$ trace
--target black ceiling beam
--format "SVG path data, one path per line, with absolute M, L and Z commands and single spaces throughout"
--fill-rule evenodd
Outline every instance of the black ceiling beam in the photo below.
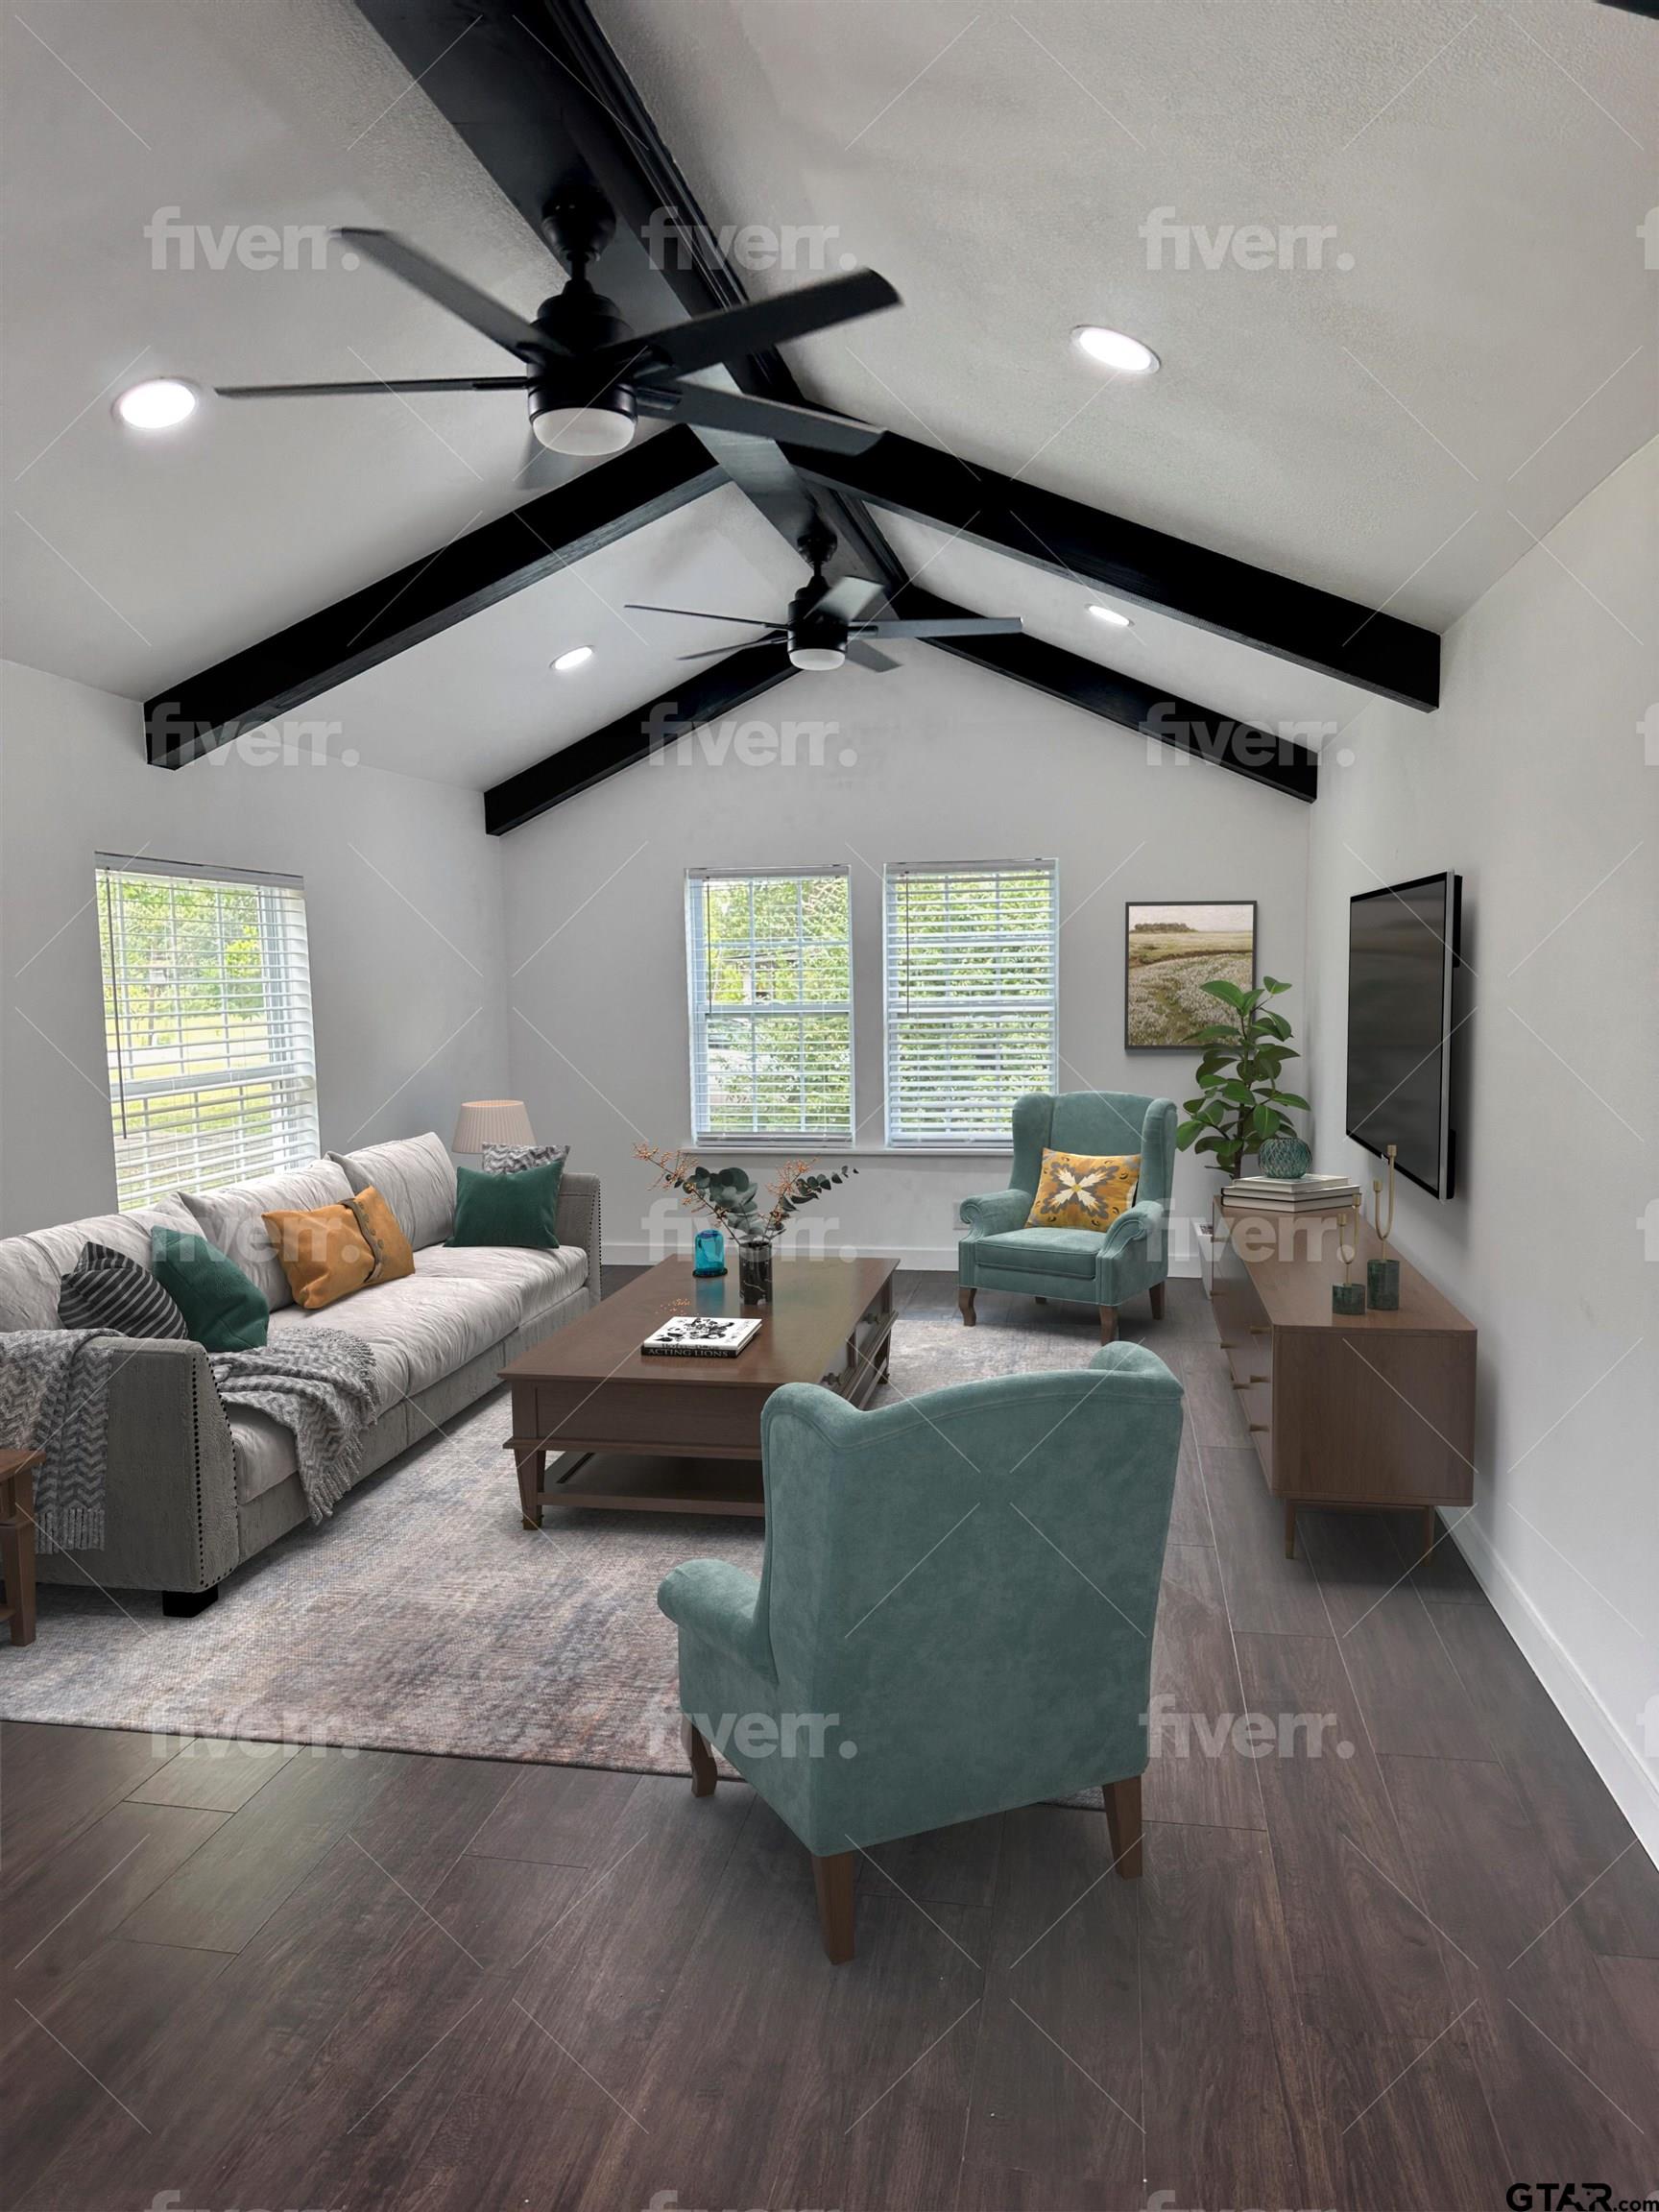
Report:
M 1317 797 L 1318 757 L 1314 751 L 1258 727 L 1238 722 L 1025 634 L 971 638 L 958 637 L 931 640 L 932 647 L 1013 680 L 1184 753 L 1218 765 L 1281 794 L 1310 803 Z M 893 611 L 903 618 L 950 618 L 966 612 L 913 586 L 897 593 Z
M 178 768 L 250 730 L 277 719 L 335 686 L 701 496 L 724 479 L 720 466 L 689 429 L 676 425 L 414 563 L 207 669 L 145 705 L 147 757 L 152 765 Z
M 1413 707 L 1431 710 L 1439 703 L 1439 636 L 1391 615 L 976 466 L 888 431 L 865 453 L 847 457 L 785 448 L 803 477 L 1133 603 L 1176 615 L 1197 626 Z
M 781 644 L 745 647 L 685 680 L 674 692 L 635 709 L 484 792 L 485 825 L 489 834 L 500 835 L 662 751 L 685 733 L 726 718 L 796 673 Z

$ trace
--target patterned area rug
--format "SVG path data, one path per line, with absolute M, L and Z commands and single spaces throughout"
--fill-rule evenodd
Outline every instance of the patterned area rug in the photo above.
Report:
M 162 1621 L 155 1597 L 42 1585 L 36 1644 L 0 1654 L 0 1712 L 6 1719 L 658 1771 L 681 1772 L 674 1629 L 655 1606 L 657 1583 L 680 1560 L 720 1556 L 758 1573 L 762 1527 L 742 1520 L 551 1510 L 540 1536 L 521 1529 L 503 1394 L 481 1403 L 439 1436 L 370 1479 L 321 1528 L 298 1530 L 231 1576 L 215 1606 L 193 1621 Z M 1098 1344 L 1090 1311 L 1045 1324 L 964 1330 L 957 1318 L 900 1316 L 895 1331 L 891 1391 L 906 1396 L 987 1375 L 1085 1364 Z

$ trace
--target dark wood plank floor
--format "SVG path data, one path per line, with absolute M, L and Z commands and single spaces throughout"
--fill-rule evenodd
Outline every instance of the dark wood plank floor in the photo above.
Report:
M 678 1779 L 328 1750 L 182 1743 L 133 1734 L 14 1724 L 0 1731 L 0 2145 L 4 2203 L 27 2212 L 254 2204 L 457 2212 L 477 2207 L 839 2206 L 846 2212 L 1051 2212 L 1262 2206 L 1433 2212 L 1503 2206 L 1510 2183 L 1574 2176 L 1640 2199 L 1659 2184 L 1659 1878 L 1472 1579 L 1450 1551 L 1411 1573 L 1404 1521 L 1305 1514 L 1306 1554 L 1288 1562 L 1196 1285 L 1175 1284 L 1165 1324 L 1128 1323 L 1188 1383 L 1190 1411 L 1153 1670 L 1160 1740 L 1148 1786 L 1144 1880 L 1117 1879 L 1099 1814 L 1045 1806 L 875 1851 L 859 1867 L 858 1959 L 837 1971 L 821 1959 L 807 1860 L 765 1807 L 730 1781 L 702 1802 Z M 981 1294 L 979 1326 L 1090 1341 L 1093 1316 Z M 909 1311 L 952 1314 L 954 1284 L 926 1274 L 901 1281 Z

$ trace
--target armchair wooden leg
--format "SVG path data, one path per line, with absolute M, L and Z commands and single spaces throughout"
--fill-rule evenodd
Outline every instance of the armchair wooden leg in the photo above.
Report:
M 833 1965 L 850 1961 L 854 1954 L 854 1853 L 846 1852 L 824 1857 L 812 1857 L 822 1939 L 826 1956 Z
M 958 1302 L 964 1324 L 970 1327 L 976 1325 L 974 1306 L 976 1292 L 974 1287 L 962 1286 L 959 1289 Z
M 1162 1320 L 1166 1315 L 1166 1284 L 1158 1283 L 1150 1286 L 1149 1294 L 1152 1318 Z
M 1102 1786 L 1111 1846 L 1118 1876 L 1128 1879 L 1140 1878 L 1142 1870 L 1142 1777 L 1138 1775 Z
M 688 1717 L 682 1717 L 682 1742 L 691 1768 L 693 1797 L 712 1796 L 716 1788 L 717 1769 L 709 1744 Z
M 1102 1344 L 1109 1344 L 1116 1340 L 1118 1334 L 1118 1315 L 1116 1308 L 1102 1305 L 1099 1309 L 1100 1339 Z

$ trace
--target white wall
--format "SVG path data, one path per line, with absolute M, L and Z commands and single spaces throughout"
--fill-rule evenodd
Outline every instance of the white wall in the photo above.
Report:
M 1344 734 L 1353 764 L 1327 769 L 1314 813 L 1310 910 L 1315 1115 L 1323 1161 L 1369 1176 L 1375 1164 L 1342 1137 L 1348 898 L 1360 891 L 1450 867 L 1463 875 L 1466 1022 L 1456 1038 L 1461 1190 L 1448 1204 L 1401 1185 L 1396 1242 L 1480 1330 L 1476 1504 L 1455 1538 L 1656 1857 L 1659 1853 L 1659 444 L 1602 484 L 1474 607 L 1447 636 L 1443 707 L 1427 719 L 1380 702 Z
M 898 671 L 794 677 L 723 733 L 757 732 L 716 763 L 703 745 L 676 749 L 572 801 L 505 840 L 513 1090 L 527 1099 L 538 1137 L 571 1141 L 574 1160 L 603 1176 L 607 1251 L 615 1259 L 643 1259 L 676 1241 L 685 1223 L 631 1152 L 637 1136 L 668 1146 L 689 1141 L 684 874 L 689 865 L 734 869 L 842 863 L 852 869 L 858 1145 L 881 1145 L 881 866 L 884 861 L 1057 856 L 1061 885 L 1061 1085 L 1186 1096 L 1196 1055 L 1126 1053 L 1122 1046 L 1125 900 L 1259 900 L 1259 965 L 1301 985 L 1310 809 L 926 647 L 910 646 Z M 959 1198 L 1007 1184 L 1008 1157 L 884 1157 L 858 1155 L 858 1177 L 804 1216 L 805 1232 L 931 1266 L 954 1265 Z M 1176 1213 L 1207 1214 L 1213 1175 L 1187 1156 L 1177 1164 Z M 791 766 L 765 740 L 786 723 L 800 731 Z M 742 1162 L 761 1180 L 776 1164 L 750 1154 Z M 832 726 L 819 748 L 809 738 L 813 724 Z M 1296 1022 L 1301 990 L 1281 1003 Z
M 479 794 L 359 766 L 266 757 L 252 741 L 169 774 L 145 764 L 140 709 L 131 701 L 11 663 L 0 664 L 0 882 L 3 886 L 5 998 L 0 1015 L 0 1234 L 114 1209 L 115 1188 L 93 874 L 94 854 L 103 851 L 299 875 L 305 880 L 323 1146 L 330 1149 L 435 1127 L 447 1140 L 460 1099 L 502 1093 L 506 1074 L 500 848 L 484 834 Z

